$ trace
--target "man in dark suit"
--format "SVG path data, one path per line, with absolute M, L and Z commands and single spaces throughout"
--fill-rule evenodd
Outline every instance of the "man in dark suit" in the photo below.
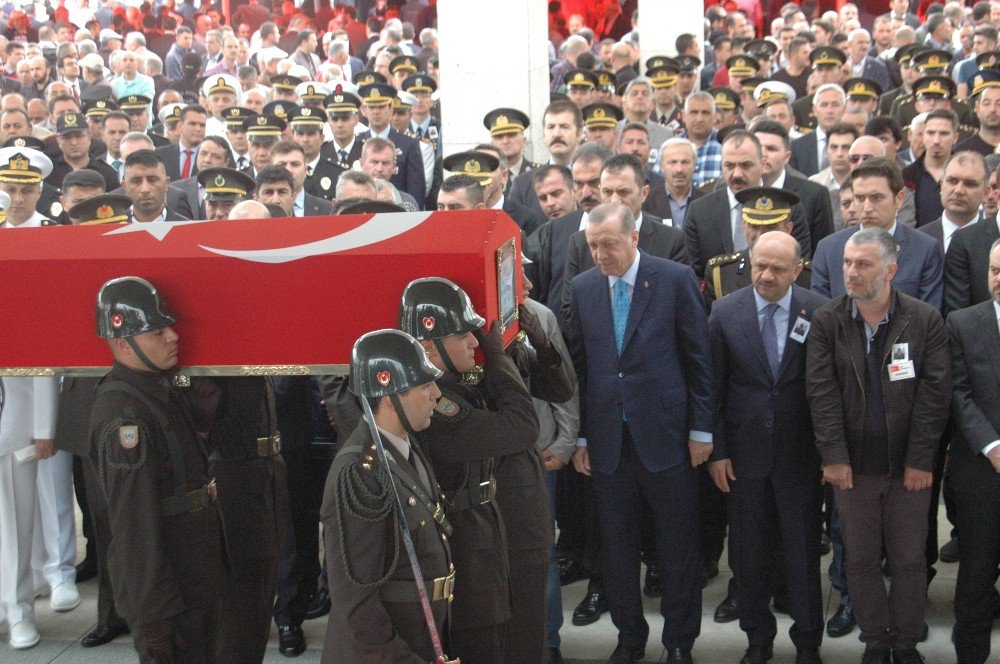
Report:
M 902 176 L 898 167 L 894 162 L 881 158 L 874 158 L 855 169 L 852 175 L 855 200 L 864 199 L 859 209 L 860 222 L 857 226 L 846 228 L 822 240 L 813 259 L 813 290 L 827 297 L 835 297 L 843 294 L 843 251 L 848 239 L 860 229 L 876 226 L 893 234 L 898 245 L 898 272 L 894 279 L 894 287 L 904 293 L 922 300 L 940 310 L 943 290 L 943 261 L 937 243 L 930 236 L 896 222 L 896 213 L 904 198 Z M 875 202 L 869 199 L 879 187 L 879 182 L 889 182 L 894 200 Z
M 188 105 L 180 111 L 179 128 L 180 133 L 178 143 L 172 143 L 156 149 L 161 156 L 168 176 L 172 181 L 178 181 L 196 175 L 198 170 L 197 161 L 198 148 L 205 136 L 205 131 L 208 114 L 204 107 L 197 105 Z
M 652 186 L 643 206 L 643 210 L 661 218 L 664 224 L 681 229 L 691 202 L 705 195 L 703 190 L 693 185 L 694 171 L 697 160 L 697 151 L 693 143 L 687 139 L 675 137 L 667 140 L 660 148 L 659 156 L 662 175 L 654 174 L 660 181 L 659 186 Z
M 206 219 L 206 212 L 204 202 L 204 192 L 196 176 L 185 179 L 171 182 L 167 191 L 166 205 L 170 209 L 176 211 L 178 215 L 195 220 Z M 223 167 L 230 163 L 230 149 L 224 138 L 216 136 L 206 136 L 199 146 L 197 158 L 197 165 L 199 171 L 211 168 Z
M 747 249 L 747 241 L 744 231 L 741 207 L 735 197 L 736 192 L 748 187 L 761 185 L 763 169 L 761 142 L 754 133 L 743 130 L 737 130 L 730 133 L 723 145 L 722 169 L 726 186 L 715 191 L 691 203 L 683 228 L 685 234 L 692 267 L 699 278 L 704 278 L 707 262 L 714 257 Z M 808 223 L 798 219 L 799 215 L 792 214 L 793 234 L 800 242 L 803 255 L 808 257 L 811 253 Z
M 943 312 L 946 316 L 951 312 L 991 299 L 987 285 L 987 271 L 989 248 L 1000 236 L 1000 221 L 994 216 L 954 232 L 944 260 L 944 301 Z
M 581 397 L 581 438 L 573 460 L 577 470 L 593 477 L 601 529 L 606 591 L 613 621 L 620 634 L 611 662 L 628 663 L 643 659 L 648 635 L 638 584 L 642 503 L 650 505 L 664 595 L 659 606 L 664 619 L 662 639 L 669 664 L 692 662 L 691 649 L 700 631 L 701 607 L 696 469 L 711 454 L 714 416 L 714 390 L 706 315 L 695 276 L 689 267 L 638 250 L 639 235 L 632 212 L 625 204 L 610 201 L 591 210 L 586 231 L 597 267 L 580 274 L 570 284 L 569 346 L 579 380 Z M 642 182 L 641 165 L 635 179 Z
M 425 197 L 425 184 L 424 164 L 421 149 L 418 141 L 403 134 L 391 126 L 392 100 L 396 95 L 395 88 L 387 84 L 375 83 L 360 88 L 358 93 L 362 100 L 364 113 L 368 121 L 369 130 L 357 138 L 363 141 L 374 136 L 392 141 L 396 151 L 396 167 L 389 180 L 396 188 L 413 196 L 419 208 L 423 210 Z
M 550 156 L 549 163 L 567 166 L 580 143 L 582 135 L 583 119 L 581 111 L 573 102 L 566 100 L 556 100 L 547 106 L 543 115 L 544 141 Z M 533 170 L 523 171 L 513 180 L 509 194 L 510 198 L 522 205 L 544 211 L 538 200 L 533 184 Z
M 133 202 L 130 221 L 140 223 L 158 221 L 182 221 L 190 219 L 167 207 L 167 192 L 170 184 L 161 157 L 158 152 L 151 150 L 138 150 L 126 156 L 122 186 L 126 194 Z
M 271 149 L 271 164 L 283 167 L 292 174 L 294 187 L 292 193 L 294 201 L 291 216 L 302 217 L 332 215 L 334 209 L 332 203 L 328 200 L 306 193 L 304 186 L 306 175 L 306 166 L 304 149 L 298 144 L 292 141 L 281 140 Z
M 621 203 L 628 207 L 635 221 L 640 249 L 648 254 L 686 264 L 691 263 L 683 232 L 676 228 L 664 225 L 660 219 L 642 211 L 642 202 L 648 194 L 649 187 L 645 183 L 644 168 L 637 158 L 629 154 L 618 154 L 605 163 L 601 173 L 601 201 Z M 579 274 L 594 267 L 594 260 L 584 228 L 571 236 L 567 252 L 567 259 L 563 275 L 562 312 L 564 323 L 570 319 L 570 282 Z
M 730 503 L 730 530 L 739 542 L 736 565 L 741 574 L 737 592 L 741 627 L 748 635 L 749 647 L 740 664 L 763 664 L 771 658 L 777 629 L 769 604 L 775 573 L 787 577 L 789 608 L 795 624 L 790 633 L 797 650 L 796 664 L 818 664 L 823 625 L 818 543 L 821 536 L 821 495 L 819 464 L 805 390 L 806 336 L 795 328 L 827 299 L 793 284 L 802 269 L 798 244 L 787 234 L 779 231 L 762 234 L 753 246 L 752 285 L 716 301 L 709 322 L 719 407 L 714 432 L 715 447 L 709 469 L 717 488 L 734 496 Z M 780 536 L 786 569 L 777 569 L 773 554 Z
M 826 148 L 827 132 L 840 122 L 846 106 L 846 94 L 839 83 L 827 83 L 820 86 L 811 98 L 805 98 L 813 100 L 812 113 L 816 120 L 816 130 L 791 142 L 791 155 L 790 166 L 801 172 L 807 177 L 811 177 L 828 166 L 825 154 Z
M 952 313 L 947 320 L 952 358 L 953 389 L 952 412 L 954 422 L 949 475 L 958 502 L 959 569 L 955 592 L 956 624 L 952 632 L 959 664 L 984 664 L 989 660 L 991 628 L 995 611 L 995 589 L 996 571 L 1000 561 L 997 544 L 1000 539 L 1000 392 L 997 388 L 997 377 L 1000 373 L 1000 355 L 996 352 L 1000 341 L 1000 241 L 994 241 L 990 248 L 988 263 L 990 300 Z
M 889 0 L 889 11 L 878 18 L 887 18 L 892 21 L 897 21 L 914 29 L 918 28 L 920 24 L 918 17 L 909 11 L 910 5 L 910 0 Z

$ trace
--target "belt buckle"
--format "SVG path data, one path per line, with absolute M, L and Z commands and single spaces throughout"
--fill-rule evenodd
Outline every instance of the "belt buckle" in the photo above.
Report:
M 479 483 L 479 492 L 480 504 L 486 504 L 491 500 L 492 496 L 493 482 L 494 480 L 492 479 Z

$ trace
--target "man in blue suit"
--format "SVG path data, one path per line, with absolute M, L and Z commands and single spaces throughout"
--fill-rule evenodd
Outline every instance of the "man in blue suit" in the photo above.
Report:
M 936 241 L 926 234 L 896 222 L 896 213 L 904 198 L 902 174 L 895 163 L 882 158 L 873 158 L 854 170 L 851 177 L 854 189 L 854 205 L 859 216 L 859 225 L 839 231 L 821 240 L 813 258 L 812 290 L 830 298 L 844 294 L 843 275 L 843 254 L 848 238 L 863 228 L 879 227 L 893 235 L 899 247 L 898 260 L 899 270 L 892 283 L 899 291 L 924 301 L 940 309 L 943 295 L 943 260 Z
M 737 587 L 741 626 L 750 644 L 740 664 L 763 664 L 771 659 L 777 628 L 769 606 L 775 572 L 787 579 L 789 609 L 795 623 L 789 633 L 797 649 L 796 664 L 818 664 L 823 631 L 823 610 L 820 574 L 821 501 L 820 466 L 805 389 L 805 363 L 809 321 L 813 311 L 828 299 L 793 284 L 802 269 L 800 247 L 793 237 L 780 231 L 764 233 L 754 244 L 751 259 L 752 284 L 715 302 L 709 322 L 719 406 L 714 433 L 715 448 L 708 471 L 721 491 L 733 494 L 730 503 L 731 538 L 739 543 L 736 551 L 740 582 Z M 761 215 L 768 221 L 783 210 L 769 209 Z M 782 192 L 763 189 L 761 195 L 776 199 Z M 779 538 L 784 556 L 773 556 Z M 746 206 L 744 216 L 753 214 L 752 206 Z M 791 203 L 785 203 L 785 214 L 790 214 Z M 783 561 L 785 569 L 774 569 Z
M 706 314 L 696 278 L 689 267 L 639 251 L 635 219 L 628 207 L 611 201 L 591 209 L 585 233 L 596 266 L 572 279 L 568 342 L 581 387 L 581 437 L 573 461 L 578 470 L 593 477 L 601 532 L 605 586 L 612 619 L 619 631 L 618 644 L 609 662 L 630 663 L 644 658 L 649 627 L 643 616 L 639 582 L 642 504 L 645 500 L 652 514 L 658 559 L 664 591 L 659 608 L 664 619 L 662 638 L 669 663 L 690 663 L 693 643 L 700 631 L 701 609 L 699 540 L 696 468 L 707 460 L 713 448 L 714 390 Z

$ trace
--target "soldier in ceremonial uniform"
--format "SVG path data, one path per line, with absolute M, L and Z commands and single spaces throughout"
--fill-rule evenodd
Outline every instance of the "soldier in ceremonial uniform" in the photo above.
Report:
M 537 168 L 539 164 L 529 161 L 524 154 L 526 139 L 524 132 L 530 125 L 530 121 L 527 115 L 521 111 L 511 108 L 498 108 L 487 113 L 483 121 L 485 127 L 489 130 L 492 144 L 501 150 L 507 159 L 509 175 L 508 184 L 504 191 L 505 195 L 509 194 L 510 184 L 518 175 Z
M 78 202 L 67 210 L 70 223 L 74 225 L 96 225 L 118 223 L 127 223 L 130 218 L 130 210 L 133 204 L 133 199 L 127 195 L 117 194 L 99 194 Z
M 813 70 L 812 79 L 817 89 L 822 85 L 828 83 L 835 83 L 839 85 L 843 84 L 843 66 L 847 60 L 846 54 L 837 48 L 828 46 L 817 48 L 810 52 L 810 63 Z M 813 96 L 809 95 L 796 101 L 793 106 L 797 126 L 802 131 L 815 129 L 817 122 L 812 110 Z
M 682 114 L 682 109 L 678 102 L 677 84 L 680 68 L 674 59 L 661 56 L 656 56 L 647 61 L 646 76 L 650 79 L 653 89 L 654 106 L 651 117 L 655 121 L 671 130 L 675 134 L 681 129 L 682 125 L 680 118 Z M 653 146 L 658 150 L 659 146 Z
M 180 138 L 180 120 L 181 112 L 188 104 L 177 102 L 168 104 L 159 109 L 157 116 L 160 123 L 152 128 L 153 133 L 164 135 L 172 144 L 178 143 Z
M 330 88 L 323 83 L 312 81 L 307 81 L 296 86 L 296 95 L 304 107 L 305 106 L 322 109 L 325 98 L 331 93 Z
M 611 150 L 616 150 L 619 136 L 618 129 L 618 124 L 624 117 L 622 110 L 617 106 L 604 102 L 598 102 L 588 105 L 583 110 L 584 128 L 587 142 L 596 142 Z
M 481 331 L 485 321 L 473 309 L 465 291 L 446 279 L 429 278 L 412 281 L 403 292 L 399 327 L 421 341 L 433 365 L 446 372 L 438 384 L 442 393 L 429 428 L 416 436 L 432 465 L 445 496 L 445 510 L 454 529 L 452 542 L 456 571 L 455 601 L 452 608 L 451 653 L 464 661 L 489 664 L 510 661 L 503 650 L 512 614 L 510 578 L 524 578 L 509 570 L 507 536 L 496 493 L 495 458 L 533 451 L 539 428 L 533 402 L 512 360 L 505 354 L 499 327 L 496 323 L 487 335 Z M 463 381 L 463 375 L 475 368 L 474 350 L 480 345 L 486 358 L 482 379 L 475 386 Z M 543 566 L 540 586 L 535 590 L 541 597 L 538 652 L 544 653 L 544 570 Z M 514 494 L 533 484 L 525 477 L 511 478 L 505 489 Z M 535 516 L 534 512 L 517 519 L 518 525 Z M 548 522 L 539 522 L 543 531 L 549 533 Z M 540 656 L 520 661 L 542 662 Z M 544 500 L 541 507 L 546 519 Z
M 593 99 L 595 103 L 607 102 L 610 103 L 617 101 L 620 103 L 620 100 L 616 100 L 616 87 L 614 74 L 606 70 L 595 71 L 597 78 L 597 84 L 594 94 Z
M 432 115 L 431 112 L 434 102 L 432 95 L 437 89 L 437 85 L 431 77 L 424 73 L 419 72 L 406 78 L 402 83 L 401 91 L 409 93 L 416 98 L 416 102 L 413 106 L 412 115 L 410 122 L 409 133 L 413 138 L 432 145 L 436 158 L 441 156 L 441 129 L 440 120 Z
M 300 79 L 288 74 L 282 74 L 271 77 L 271 101 L 276 101 L 287 102 L 293 104 L 297 104 L 298 98 L 296 91 L 298 85 L 302 82 Z
M 271 150 L 282 137 L 283 133 L 287 126 L 286 121 L 273 115 L 261 115 L 247 117 L 243 122 L 249 147 L 250 165 L 242 172 L 254 179 L 258 172 L 270 164 L 271 160 Z
M 915 44 L 909 44 L 899 48 L 892 57 L 899 70 L 899 76 L 902 82 L 900 86 L 882 94 L 879 101 L 878 115 L 890 115 L 894 103 L 901 98 L 912 98 L 912 85 L 920 75 L 913 62 L 913 56 L 926 47 Z
M 304 188 L 307 194 L 328 200 L 333 200 L 335 192 L 335 181 L 340 172 L 334 159 L 328 154 L 324 155 L 322 151 L 324 143 L 324 129 L 327 125 L 328 115 L 322 108 L 308 106 L 300 108 L 291 119 L 292 140 L 302 148 L 306 171 L 304 183 Z
M 334 599 L 328 619 L 323 661 L 348 663 L 433 662 L 436 656 L 414 580 L 416 573 L 400 538 L 400 518 L 405 518 L 428 595 L 436 629 L 447 644 L 448 616 L 455 576 L 449 548 L 452 531 L 442 505 L 434 468 L 416 435 L 429 427 L 440 392 L 435 382 L 443 373 L 428 361 L 425 351 L 415 339 L 398 330 L 382 330 L 363 335 L 355 344 L 352 355 L 349 389 L 354 395 L 369 399 L 375 422 L 360 421 L 336 455 L 327 478 L 321 513 L 325 534 L 330 592 Z M 377 427 L 391 470 L 385 473 L 370 426 Z M 390 481 L 399 497 L 403 514 L 395 506 Z
M 90 455 L 106 497 L 111 536 L 108 548 L 108 562 L 116 607 L 132 628 L 140 662 L 214 663 L 221 581 L 225 576 L 222 526 L 215 500 L 215 482 L 210 478 L 207 452 L 198 435 L 190 406 L 173 382 L 177 363 L 178 337 L 171 327 L 175 321 L 155 287 L 143 278 L 125 277 L 105 282 L 97 296 L 97 331 L 108 343 L 115 360 L 111 372 L 100 382 L 90 420 Z
M 953 110 L 959 118 L 959 140 L 964 140 L 976 132 L 978 122 L 972 109 L 965 101 L 957 98 L 957 86 L 949 76 L 941 74 L 927 74 L 917 79 L 913 84 L 914 94 L 910 97 L 901 97 L 895 101 L 890 113 L 899 123 L 901 127 L 908 127 L 916 115 L 941 108 Z M 932 71 L 935 68 L 920 65 L 924 58 L 933 56 L 935 52 L 923 52 L 913 58 L 921 72 Z
M 201 95 L 206 101 L 205 106 L 211 116 L 206 123 L 205 135 L 225 136 L 226 132 L 225 118 L 223 112 L 227 109 L 237 105 L 238 97 L 242 89 L 238 79 L 229 75 L 221 74 L 205 78 L 201 86 Z
M 575 104 L 581 109 L 588 104 L 592 102 L 593 93 L 597 84 L 597 78 L 595 73 L 589 70 L 578 69 L 574 69 L 567 72 L 563 77 L 563 81 L 567 98 Z
M 52 161 L 38 149 L 13 147 L 0 148 L 0 190 L 9 196 L 9 204 L 5 209 L 6 219 L 0 224 L 0 228 L 31 227 L 54 225 L 53 221 L 36 210 L 43 188 L 43 180 L 49 176 L 53 168 Z
M 750 252 L 756 239 L 765 232 L 777 230 L 791 234 L 793 226 L 790 216 L 792 206 L 799 202 L 799 197 L 793 192 L 770 187 L 750 187 L 736 193 L 736 198 L 742 206 L 743 221 L 749 249 L 714 257 L 707 263 L 704 296 L 709 306 L 717 299 L 751 284 Z M 803 270 L 795 283 L 808 290 L 811 280 L 811 260 L 802 259 Z
M 236 204 L 251 198 L 256 184 L 254 178 L 242 172 L 226 167 L 219 167 L 199 171 L 197 178 L 204 191 L 205 208 L 207 220 L 219 220 L 228 219 L 228 215 Z
M 334 167 L 329 174 L 319 176 L 320 190 L 325 191 L 335 191 L 337 180 L 342 172 L 351 169 L 353 164 L 360 158 L 364 140 L 358 139 L 355 129 L 359 120 L 358 113 L 361 103 L 360 98 L 346 90 L 332 92 L 324 101 L 328 118 L 328 123 L 333 135 L 333 139 L 325 143 L 321 149 L 321 154 L 332 159 Z M 322 178 L 329 178 L 328 182 Z M 325 196 L 332 200 L 332 196 Z
M 249 153 L 249 143 L 245 123 L 246 119 L 257 116 L 254 112 L 248 108 L 237 106 L 226 108 L 222 113 L 226 130 L 225 136 L 232 150 L 232 157 L 237 170 L 246 172 L 252 164 Z
M 843 85 L 846 96 L 846 103 L 845 112 L 860 110 L 865 112 L 869 118 L 873 117 L 877 114 L 879 100 L 883 92 L 880 85 L 872 79 L 864 77 L 855 77 L 847 80 Z

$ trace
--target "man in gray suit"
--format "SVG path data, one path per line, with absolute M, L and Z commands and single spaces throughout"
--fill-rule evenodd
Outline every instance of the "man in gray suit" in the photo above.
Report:
M 333 215 L 333 204 L 325 199 L 308 194 L 304 190 L 304 184 L 306 176 L 306 164 L 304 152 L 301 146 L 291 141 L 281 140 L 271 149 L 271 164 L 281 166 L 291 173 L 295 182 L 293 212 L 295 217 Z
M 958 230 L 978 223 L 980 219 L 980 208 L 985 197 L 986 175 L 985 159 L 978 152 L 964 151 L 951 156 L 946 163 L 941 183 L 941 202 L 944 209 L 941 217 L 931 223 L 921 226 L 917 229 L 936 239 L 943 256 L 947 253 L 954 233 Z

